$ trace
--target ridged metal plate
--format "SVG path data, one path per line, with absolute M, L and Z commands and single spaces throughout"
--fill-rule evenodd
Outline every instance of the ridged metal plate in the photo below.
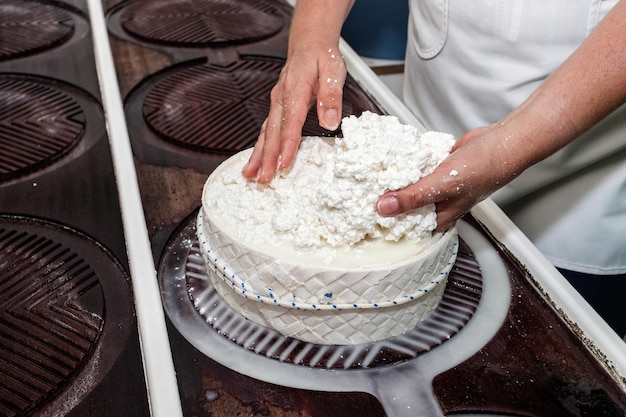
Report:
M 44 406 L 48 410 L 66 410 L 75 406 L 104 378 L 123 347 L 131 329 L 132 313 L 132 301 L 126 275 L 117 262 L 96 242 L 70 228 L 54 223 L 26 217 L 0 216 L 0 416 L 30 415 Z
M 253 0 L 205 0 L 201 1 L 181 0 L 142 2 L 137 0 L 125 7 L 120 16 L 120 25 L 125 31 L 139 39 L 159 44 L 188 47 L 203 47 L 256 41 L 270 36 L 280 31 L 284 24 L 283 19 L 272 6 L 265 2 Z
M 0 61 L 16 58 L 37 53 L 51 48 L 63 43 L 71 37 L 74 31 L 74 22 L 71 14 L 59 7 L 50 4 L 37 1 L 11 0 L 1 0 L 0 5 L 0 52 Z
M 142 109 L 144 120 L 160 137 L 178 145 L 200 151 L 225 154 L 231 154 L 253 146 L 257 139 L 262 124 L 269 112 L 270 104 L 269 98 L 272 87 L 277 83 L 283 60 L 257 57 L 248 57 L 227 63 L 206 63 L 175 69 L 153 84 L 145 96 Z M 366 109 L 376 110 L 368 97 L 358 90 L 356 83 L 348 80 L 344 88 L 343 116 L 360 113 Z M 308 114 L 303 130 L 303 136 L 334 136 L 339 132 L 329 132 L 320 127 L 317 118 L 316 109 L 312 109 Z
M 9 75 L 0 75 L 0 113 L 3 117 L 0 121 L 0 181 L 7 180 L 38 169 L 53 162 L 70 151 L 81 139 L 85 130 L 85 115 L 78 101 L 57 85 L 39 79 Z

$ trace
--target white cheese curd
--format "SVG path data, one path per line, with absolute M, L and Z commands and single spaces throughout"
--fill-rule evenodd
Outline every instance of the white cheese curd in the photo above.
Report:
M 395 117 L 365 113 L 360 117 L 348 117 L 343 120 L 343 138 L 304 137 L 291 170 L 279 175 L 267 186 L 246 180 L 241 173 L 253 150 L 248 149 L 226 160 L 209 177 L 204 188 L 197 232 L 210 281 L 225 302 L 238 313 L 255 323 L 307 342 L 327 344 L 356 344 L 386 339 L 403 333 L 428 317 L 440 301 L 446 286 L 447 277 L 456 259 L 457 236 L 455 227 L 444 233 L 431 233 L 436 226 L 434 206 L 424 207 L 411 213 L 391 218 L 380 217 L 376 211 L 376 200 L 386 191 L 405 187 L 431 172 L 448 154 L 453 142 L 452 136 L 433 132 L 421 134 L 413 127 L 401 125 Z
M 353 264 L 370 261 L 365 254 L 359 259 L 359 250 L 366 248 L 374 241 L 389 241 L 388 255 L 383 245 L 377 255 L 377 262 L 384 262 L 387 255 L 397 260 L 415 253 L 422 240 L 429 237 L 436 226 L 436 216 L 433 204 L 397 217 L 381 217 L 376 210 L 376 201 L 385 191 L 401 189 L 430 173 L 449 153 L 454 141 L 452 135 L 434 132 L 421 133 L 414 127 L 401 124 L 396 117 L 365 112 L 360 117 L 350 116 L 342 120 L 343 138 L 304 137 L 290 171 L 277 176 L 268 186 L 244 179 L 240 172 L 250 153 L 243 153 L 236 169 L 224 170 L 220 179 L 208 183 L 205 192 L 205 209 L 222 219 L 221 225 L 229 225 L 229 233 L 250 246 L 274 253 L 278 250 L 284 257 L 306 252 L 330 262 L 339 253 L 350 251 Z

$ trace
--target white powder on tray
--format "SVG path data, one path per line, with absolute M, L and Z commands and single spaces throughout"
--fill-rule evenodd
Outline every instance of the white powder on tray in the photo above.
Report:
M 430 173 L 448 154 L 454 142 L 452 135 L 435 132 L 419 133 L 415 127 L 401 124 L 396 117 L 365 112 L 359 117 L 352 116 L 342 119 L 343 138 L 304 138 L 291 169 L 275 178 L 268 186 L 244 179 L 240 172 L 248 156 L 242 157 L 240 165 L 208 185 L 208 193 L 213 196 L 209 209 L 218 214 L 227 224 L 234 225 L 238 238 L 250 245 L 257 246 L 269 242 L 307 250 L 326 247 L 343 247 L 374 239 L 397 241 L 404 238 L 415 241 L 429 237 L 436 226 L 436 217 L 433 204 L 396 217 L 381 217 L 376 210 L 376 201 L 385 191 L 401 189 Z

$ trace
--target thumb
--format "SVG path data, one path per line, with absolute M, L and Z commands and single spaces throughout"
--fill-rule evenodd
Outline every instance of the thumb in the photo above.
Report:
M 377 207 L 378 213 L 382 216 L 394 216 L 409 212 L 418 208 L 431 204 L 436 204 L 437 226 L 435 231 L 443 232 L 452 227 L 457 220 L 470 209 L 474 201 L 471 197 L 459 188 L 455 187 L 456 192 L 452 193 L 439 190 L 433 181 L 433 173 L 431 175 L 424 177 L 418 182 L 400 190 L 387 192 L 380 197 L 377 202 Z
M 380 215 L 385 216 L 394 216 L 405 213 L 435 202 L 438 193 L 434 187 L 426 191 L 428 186 L 425 184 L 427 176 L 417 183 L 409 185 L 403 189 L 394 191 L 389 191 L 380 196 L 377 202 L 377 210 Z

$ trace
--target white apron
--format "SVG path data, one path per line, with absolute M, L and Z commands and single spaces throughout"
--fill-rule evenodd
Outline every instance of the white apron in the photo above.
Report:
M 458 137 L 473 128 L 496 122 L 515 108 L 562 62 L 570 55 L 618 0 L 409 0 L 411 12 L 409 21 L 404 100 L 422 122 L 431 129 L 453 133 Z M 556 266 L 576 271 L 594 274 L 626 274 L 626 104 L 585 135 L 553 156 L 531 168 L 492 197 L 534 243 Z

